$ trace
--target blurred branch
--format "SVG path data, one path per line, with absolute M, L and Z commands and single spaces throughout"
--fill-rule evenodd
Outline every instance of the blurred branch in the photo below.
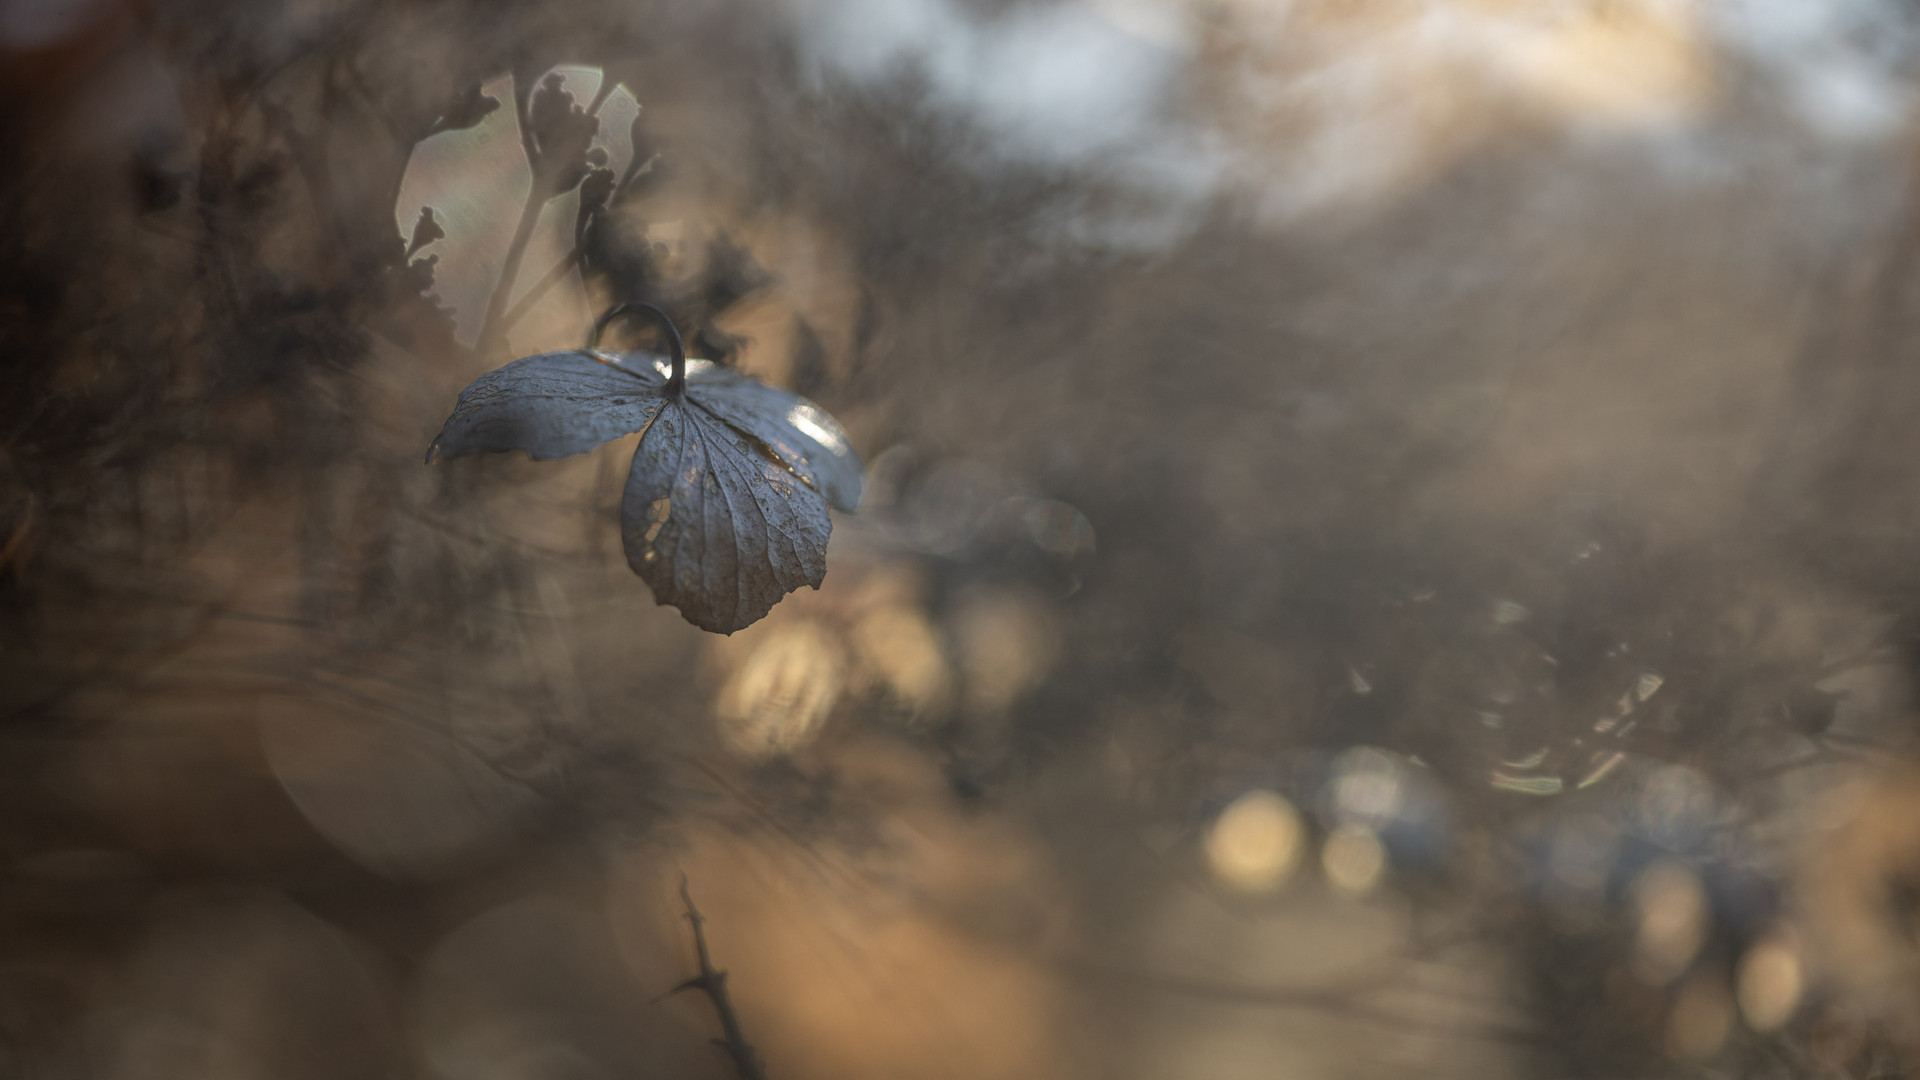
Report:
M 597 117 L 602 106 L 611 94 L 620 84 L 619 80 L 605 75 L 603 70 L 603 75 L 594 97 L 590 103 L 587 111 L 588 115 Z
M 552 267 L 502 316 L 498 332 L 504 335 L 540 301 L 552 287 L 564 279 L 567 273 L 580 264 L 583 249 L 577 244 L 572 250 Z
M 489 302 L 476 343 L 475 352 L 483 356 L 489 353 L 499 337 L 504 335 L 506 327 L 502 320 L 528 244 L 535 226 L 549 197 L 536 176 L 531 186 L 502 266 L 501 272 Z
M 552 267 L 502 316 L 498 332 L 504 335 L 522 318 L 556 285 L 572 270 L 583 263 L 587 223 L 583 221 L 582 227 L 576 230 L 576 240 L 572 249 Z M 582 217 L 596 218 L 618 199 L 636 179 L 650 169 L 657 155 L 642 162 L 636 152 L 616 190 L 603 206 L 594 208 Z M 597 111 L 601 101 L 596 99 L 593 107 Z
M 547 202 L 578 185 L 588 176 L 588 166 L 606 159 L 602 151 L 587 149 L 598 126 L 598 111 L 612 89 L 612 80 L 604 80 L 587 110 L 571 104 L 574 98 L 563 89 L 559 74 L 550 72 L 537 90 L 522 94 L 523 81 L 515 75 L 516 104 L 524 153 L 532 174 L 532 184 L 487 307 L 475 348 L 482 355 L 488 354 L 509 329 L 580 257 L 579 228 L 573 251 L 543 277 L 511 311 L 508 306 L 531 235 Z M 578 148 L 586 158 L 576 163 L 566 139 L 588 137 Z M 580 171 L 569 174 L 568 169 L 576 165 Z
M 675 987 L 671 994 L 695 988 L 705 993 L 714 1006 L 722 1025 L 724 1037 L 713 1041 L 728 1053 L 741 1080 L 766 1080 L 766 1075 L 744 1033 L 725 986 L 727 972 L 713 968 L 703 928 L 704 920 L 691 898 L 689 882 L 683 874 L 679 891 L 686 908 L 686 917 L 692 925 L 696 945 L 700 974 Z

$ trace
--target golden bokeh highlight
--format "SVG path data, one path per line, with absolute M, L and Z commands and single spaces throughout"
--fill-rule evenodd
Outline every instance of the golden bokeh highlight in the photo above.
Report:
M 1333 888 L 1346 896 L 1358 898 L 1371 893 L 1383 880 L 1387 864 L 1387 856 L 1384 846 L 1376 833 L 1365 825 L 1350 823 L 1339 827 L 1328 836 L 1321 853 L 1322 871 Z
M 1217 817 L 1205 834 L 1204 847 L 1209 870 L 1221 884 L 1245 892 L 1268 892 L 1281 886 L 1298 867 L 1305 845 L 1306 827 L 1297 809 L 1284 797 L 1270 790 L 1256 789 L 1240 795 Z
M 716 700 L 715 712 L 722 738 L 732 750 L 752 759 L 790 752 L 810 743 L 839 699 L 844 685 L 846 664 L 843 648 L 816 621 L 806 620 L 768 626 L 743 662 L 729 675 Z
M 1666 985 L 1683 974 L 1696 956 L 1707 930 L 1710 915 L 1703 886 L 1697 873 L 1683 864 L 1664 860 L 1651 864 L 1636 879 L 1632 891 L 1638 920 L 1633 958 L 1633 973 L 1649 985 Z
M 937 628 L 915 606 L 889 605 L 865 613 L 852 626 L 850 635 L 853 648 L 866 671 L 884 688 L 890 699 L 916 717 L 936 715 L 946 708 L 952 693 L 952 674 L 946 658 L 944 642 Z
M 1489 4 L 1478 0 L 1413 5 L 1389 0 L 1224 0 L 1208 4 L 1210 31 L 1202 37 L 1200 93 L 1216 123 L 1234 137 L 1233 180 L 1258 192 L 1266 209 L 1282 218 L 1375 205 L 1413 190 L 1485 147 L 1513 122 L 1613 133 L 1673 131 L 1697 120 L 1714 105 L 1721 83 L 1710 23 L 1699 4 L 1635 0 L 1596 5 Z
M 1777 932 L 1764 937 L 1749 948 L 1740 960 L 1736 975 L 1736 996 L 1742 1017 L 1752 1030 L 1763 1033 L 1777 1029 L 1791 1019 L 1800 1002 L 1804 988 L 1804 974 L 1798 943 L 1791 934 Z
M 1688 4 L 1632 3 L 1610 5 L 1583 15 L 1541 21 L 1511 35 L 1507 48 L 1492 50 L 1503 76 L 1536 104 L 1561 117 L 1623 127 L 1680 122 L 1694 115 L 1709 102 L 1713 89 L 1712 62 L 1699 23 L 1700 12 Z
M 1035 596 L 1020 591 L 995 589 L 978 592 L 959 601 L 950 622 L 964 676 L 967 704 L 976 710 L 989 713 L 1002 711 L 1042 681 L 1052 668 L 1060 651 L 1060 631 L 1050 606 Z

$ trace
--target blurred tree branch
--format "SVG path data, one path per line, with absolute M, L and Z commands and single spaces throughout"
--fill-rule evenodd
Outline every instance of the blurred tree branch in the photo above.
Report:
M 766 1076 L 753 1049 L 744 1036 L 744 1031 L 726 988 L 727 972 L 713 967 L 703 929 L 704 919 L 691 897 L 689 882 L 683 874 L 679 891 L 686 908 L 686 917 L 692 925 L 697 951 L 699 974 L 676 987 L 669 993 L 676 993 L 695 988 L 704 993 L 712 1003 L 721 1021 L 724 1037 L 714 1040 L 730 1057 L 741 1080 L 766 1080 Z

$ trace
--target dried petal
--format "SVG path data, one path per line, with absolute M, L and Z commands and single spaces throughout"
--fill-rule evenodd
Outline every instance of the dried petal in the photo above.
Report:
M 825 499 L 757 441 L 687 401 L 668 401 L 640 440 L 621 507 L 623 539 L 630 566 L 648 583 L 659 603 L 675 606 L 694 626 L 729 634 L 760 619 L 787 593 L 804 585 L 818 587 L 825 574 L 825 555 L 831 528 Z
M 461 393 L 452 413 L 427 453 L 427 461 L 481 451 L 523 450 L 536 460 L 561 458 L 588 451 L 610 440 L 644 428 L 661 406 L 663 379 L 651 363 L 616 364 L 613 354 L 572 351 L 528 356 L 482 376 Z

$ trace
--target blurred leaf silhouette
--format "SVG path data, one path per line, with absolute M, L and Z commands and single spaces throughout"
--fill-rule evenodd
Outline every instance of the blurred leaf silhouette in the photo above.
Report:
M 563 77 L 556 73 L 548 75 L 531 97 L 526 128 L 530 161 L 534 172 L 536 192 L 550 198 L 570 190 L 584 178 L 590 164 L 591 143 L 599 128 L 598 119 L 586 111 L 564 87 Z
M 468 84 L 459 96 L 452 102 L 447 111 L 435 119 L 427 133 L 432 134 L 444 131 L 469 129 L 477 125 L 499 107 L 499 100 L 483 93 L 481 82 L 476 80 Z
M 435 216 L 432 207 L 422 207 L 404 256 L 409 259 L 422 249 L 447 236 Z
M 479 451 L 524 450 L 537 461 L 572 456 L 628 433 L 642 432 L 623 500 L 622 533 L 629 565 L 649 584 L 658 602 L 678 607 L 688 621 L 706 630 L 729 634 L 759 620 L 786 594 L 805 584 L 818 588 L 825 575 L 825 553 L 831 530 L 828 506 L 850 512 L 859 503 L 862 469 L 837 421 L 804 399 L 697 360 L 691 374 L 678 331 L 665 313 L 649 304 L 619 305 L 600 317 L 584 350 L 529 356 L 483 376 L 462 392 L 450 417 L 428 452 L 427 461 Z M 602 331 L 612 319 L 627 313 L 644 313 L 660 322 L 671 349 L 670 367 L 632 362 L 595 348 Z

